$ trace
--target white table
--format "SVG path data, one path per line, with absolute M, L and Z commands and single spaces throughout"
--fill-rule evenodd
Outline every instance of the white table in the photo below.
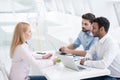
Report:
M 81 71 L 79 71 L 79 72 L 68 68 L 64 67 L 62 63 L 58 63 L 60 64 L 57 64 L 54 66 L 49 67 L 42 70 L 45 74 L 46 76 L 47 74 L 48 79 L 51 80 L 78 80 L 88 78 L 102 76 L 111 74 L 109 73 L 111 72 L 107 69 L 101 69 L 91 68 L 85 69 Z
M 110 74 L 110 71 L 107 69 L 101 69 L 91 68 L 85 69 L 81 71 L 78 71 L 80 72 L 64 67 L 65 66 L 61 63 L 63 62 L 59 63 L 56 64 L 56 65 L 42 69 L 42 71 L 48 78 L 48 80 L 77 80 L 89 78 L 101 76 L 108 75 Z M 49 52 L 54 54 L 56 52 L 54 51 L 42 51 L 48 53 L 49 53 Z M 39 72 L 39 70 L 36 70 L 36 73 L 40 73 Z M 34 69 L 33 73 L 35 71 Z M 36 74 L 38 75 L 40 74 Z

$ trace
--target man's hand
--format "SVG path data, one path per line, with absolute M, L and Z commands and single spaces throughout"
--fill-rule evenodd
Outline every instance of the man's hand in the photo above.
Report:
M 70 49 L 66 47 L 62 47 L 58 50 L 61 51 L 63 53 L 70 53 Z
M 83 65 L 85 61 L 85 59 L 81 59 L 80 62 L 81 65 Z

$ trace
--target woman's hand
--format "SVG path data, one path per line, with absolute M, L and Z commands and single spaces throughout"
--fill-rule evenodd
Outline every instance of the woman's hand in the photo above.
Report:
M 61 61 L 61 59 L 59 58 L 54 58 L 53 60 L 53 64 L 60 63 Z
M 53 56 L 51 55 L 53 54 L 48 53 L 50 54 L 46 54 L 42 56 L 42 59 L 48 59 Z

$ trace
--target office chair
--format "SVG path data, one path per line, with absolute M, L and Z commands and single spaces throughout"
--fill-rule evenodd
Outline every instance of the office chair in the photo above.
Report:
M 4 64 L 0 61 L 0 80 L 9 80 L 8 74 L 6 69 L 5 68 Z

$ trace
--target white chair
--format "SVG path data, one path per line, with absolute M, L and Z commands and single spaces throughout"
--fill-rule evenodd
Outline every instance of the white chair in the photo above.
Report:
M 0 80 L 9 80 L 7 71 L 6 70 L 4 65 L 0 60 Z

